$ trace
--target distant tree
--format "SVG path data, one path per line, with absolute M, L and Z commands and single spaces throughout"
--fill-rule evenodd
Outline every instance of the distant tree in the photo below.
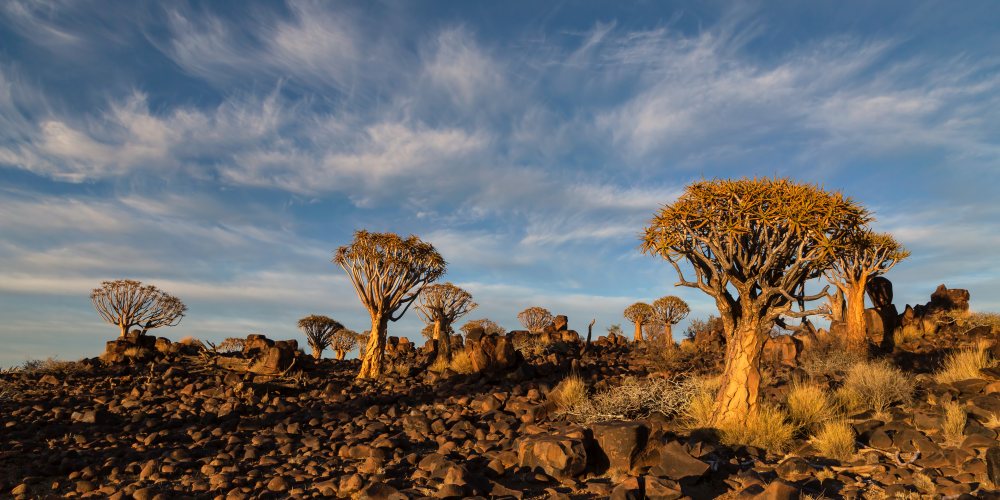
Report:
M 501 336 L 506 334 L 506 330 L 498 324 L 490 319 L 483 318 L 481 319 L 471 320 L 465 323 L 460 329 L 466 336 L 475 328 L 482 328 L 485 334 L 490 335 L 499 335 Z
M 673 266 L 679 277 L 678 285 L 698 288 L 715 299 L 727 336 L 725 365 L 714 414 L 714 424 L 744 424 L 758 411 L 759 401 L 761 351 L 772 327 L 782 316 L 801 317 L 819 312 L 805 310 L 804 303 L 824 295 L 807 296 L 804 291 L 806 281 L 819 277 L 845 245 L 845 236 L 870 221 L 870 215 L 864 208 L 839 193 L 825 191 L 814 185 L 795 183 L 786 179 L 704 180 L 689 185 L 677 200 L 658 211 L 645 231 L 642 248 L 645 252 L 661 256 Z M 694 281 L 687 280 L 680 266 L 681 261 L 689 264 L 694 272 Z
M 92 291 L 90 297 L 95 308 L 103 320 L 120 328 L 120 336 L 124 337 L 132 327 L 140 327 L 139 334 L 144 335 L 151 329 L 168 326 L 177 326 L 188 308 L 179 299 L 151 285 L 145 285 L 135 280 L 103 281 L 101 286 Z
M 654 312 L 653 307 L 646 303 L 642 302 L 637 302 L 627 307 L 624 311 L 624 317 L 634 324 L 634 340 L 638 342 L 643 341 L 643 327 L 652 320 L 654 316 Z
M 449 282 L 449 283 L 429 285 L 422 290 L 417 307 L 418 314 L 425 323 L 433 328 L 431 337 L 436 343 L 438 359 L 451 360 L 451 340 L 450 335 L 452 323 L 478 306 L 472 299 L 471 294 Z
M 867 340 L 864 313 L 865 308 L 864 297 L 866 286 L 871 278 L 885 274 L 900 262 L 911 254 L 889 234 L 873 232 L 866 228 L 859 228 L 844 239 L 846 243 L 845 248 L 836 255 L 826 273 L 828 279 L 837 289 L 843 299 L 847 333 L 846 346 L 855 353 L 867 353 Z
M 539 332 L 554 321 L 554 317 L 550 311 L 541 307 L 528 307 L 516 316 L 521 324 L 528 330 L 532 332 Z
M 316 360 L 321 359 L 323 351 L 330 346 L 335 332 L 345 328 L 342 324 L 326 316 L 318 315 L 312 315 L 299 319 L 298 327 L 303 330 L 307 338 L 308 343 L 312 349 L 313 355 Z
M 399 320 L 419 294 L 423 287 L 443 275 L 446 269 L 446 262 L 432 245 L 412 235 L 405 239 L 393 233 L 373 233 L 363 230 L 358 230 L 351 244 L 339 247 L 333 260 L 347 272 L 363 305 L 368 309 L 372 323 L 371 333 L 363 357 L 357 379 L 376 378 L 382 375 L 388 322 Z
M 607 328 L 607 331 L 608 335 L 622 336 L 623 335 L 623 331 L 620 324 L 613 324 Z
M 674 296 L 665 296 L 654 301 L 652 305 L 656 322 L 662 325 L 662 332 L 666 340 L 672 340 L 672 326 L 676 324 L 688 316 L 690 309 L 687 303 L 678 297 Z
M 357 333 L 346 328 L 341 328 L 333 333 L 331 340 L 331 348 L 335 351 L 337 360 L 343 360 L 348 352 L 359 346 L 359 340 L 363 337 Z
M 709 334 L 718 332 L 719 333 L 724 333 L 724 326 L 721 319 L 715 315 L 711 315 L 705 320 L 697 319 L 693 319 L 685 330 L 684 335 L 687 339 L 693 340 L 697 337 L 699 333 L 705 333 Z

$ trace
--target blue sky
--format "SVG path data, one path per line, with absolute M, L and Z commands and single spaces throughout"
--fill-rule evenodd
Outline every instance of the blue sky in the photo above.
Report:
M 96 355 L 117 330 L 99 321 L 87 295 L 101 280 L 129 277 L 159 285 L 190 305 L 180 326 L 155 332 L 176 339 L 188 335 L 215 340 L 255 332 L 302 340 L 293 323 L 305 314 L 327 314 L 360 331 L 368 318 L 331 254 L 359 228 L 417 234 L 435 245 L 449 262 L 447 279 L 469 290 L 481 305 L 469 318 L 486 316 L 514 329 L 518 310 L 537 304 L 570 316 L 570 326 L 582 330 L 594 316 L 599 330 L 624 321 L 620 311 L 632 302 L 675 293 L 692 304 L 694 317 L 710 314 L 713 305 L 697 290 L 672 287 L 676 279 L 668 264 L 638 252 L 638 233 L 657 207 L 674 199 L 687 183 L 704 177 L 787 176 L 844 191 L 876 212 L 878 229 L 893 232 L 914 254 L 892 272 L 898 304 L 924 302 L 939 282 L 971 290 L 974 310 L 1000 310 L 1000 205 L 995 198 L 1000 179 L 1000 7 L 986 2 L 768 2 L 759 4 L 700 2 L 320 2 L 107 3 L 11 0 L 0 5 L 0 338 L 0 366 L 51 356 L 67 359 Z M 390 334 L 419 338 L 419 320 L 412 314 L 390 327 Z

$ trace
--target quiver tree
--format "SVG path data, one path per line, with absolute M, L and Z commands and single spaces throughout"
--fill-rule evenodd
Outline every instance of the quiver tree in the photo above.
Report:
M 498 324 L 490 319 L 483 318 L 481 319 L 471 320 L 465 323 L 460 329 L 466 336 L 473 330 L 480 327 L 486 335 L 496 335 L 501 336 L 506 334 L 506 330 Z
M 106 322 L 116 325 L 120 328 L 120 336 L 124 337 L 132 327 L 140 327 L 139 334 L 144 335 L 148 330 L 166 326 L 175 326 L 180 322 L 187 308 L 179 299 L 151 285 L 143 285 L 137 280 L 116 280 L 114 281 L 104 281 L 100 287 L 93 289 L 90 296 L 96 310 Z
M 760 356 L 769 332 L 780 316 L 803 317 L 820 311 L 805 309 L 804 303 L 824 295 L 806 296 L 805 281 L 819 277 L 845 245 L 845 237 L 871 219 L 866 209 L 839 193 L 826 191 L 815 185 L 794 183 L 788 179 L 752 179 L 699 181 L 688 186 L 675 203 L 665 206 L 655 215 L 645 230 L 642 247 L 645 252 L 661 256 L 673 266 L 679 277 L 677 285 L 698 288 L 715 299 L 726 334 L 726 355 L 721 387 L 716 398 L 714 423 L 744 424 L 757 411 L 760 385 Z M 682 262 L 693 268 L 693 280 L 688 280 L 680 266 Z
M 339 247 L 333 260 L 346 271 L 362 303 L 369 312 L 372 323 L 371 333 L 366 346 L 357 379 L 376 378 L 382 374 L 388 321 L 398 321 L 417 297 L 424 286 L 444 274 L 447 263 L 431 244 L 411 235 L 405 239 L 393 233 L 373 233 L 359 229 L 352 244 Z
M 417 309 L 418 314 L 425 323 L 433 328 L 431 338 L 435 341 L 438 359 L 451 360 L 451 341 L 450 334 L 452 330 L 451 326 L 455 320 L 467 314 L 478 305 L 472 301 L 472 295 L 449 282 L 444 284 L 434 284 L 427 286 L 421 291 Z
M 357 347 L 362 336 L 346 328 L 341 328 L 332 334 L 330 346 L 336 354 L 336 360 L 342 360 L 345 358 L 346 354 Z
M 843 300 L 843 319 L 846 324 L 846 345 L 849 350 L 859 353 L 867 353 L 866 329 L 864 315 L 865 306 L 864 297 L 866 286 L 871 278 L 885 274 L 899 262 L 911 254 L 889 234 L 873 232 L 866 228 L 859 228 L 845 238 L 845 247 L 837 254 L 826 271 L 827 278 L 837 289 L 833 294 L 840 294 Z
M 653 307 L 647 303 L 641 302 L 637 302 L 627 307 L 624 311 L 624 317 L 634 324 L 634 340 L 639 342 L 643 341 L 643 327 L 652 320 L 654 313 Z
M 298 320 L 298 327 L 303 330 L 307 338 L 308 343 L 312 349 L 314 358 L 318 360 L 322 358 L 322 352 L 331 345 L 332 340 L 334 333 L 345 328 L 342 324 L 326 316 L 318 315 L 311 315 Z
M 528 331 L 535 332 L 539 332 L 554 321 L 554 317 L 550 311 L 544 308 L 535 306 L 536 307 L 530 307 L 524 310 L 517 315 L 519 321 Z
M 658 299 L 653 302 L 652 307 L 654 312 L 653 316 L 656 322 L 663 325 L 662 330 L 665 342 L 672 342 L 672 326 L 676 324 L 688 316 L 690 309 L 687 303 L 678 297 L 674 296 L 666 296 Z

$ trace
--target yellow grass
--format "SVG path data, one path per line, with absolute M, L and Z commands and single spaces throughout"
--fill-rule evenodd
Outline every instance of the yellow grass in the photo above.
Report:
M 826 390 L 817 385 L 794 382 L 788 394 L 786 402 L 791 421 L 806 429 L 814 429 L 821 423 L 830 419 L 834 413 L 834 408 L 827 395 Z
M 855 453 L 855 437 L 854 430 L 851 425 L 844 421 L 839 420 L 824 422 L 817 433 L 813 436 L 810 442 L 822 456 L 839 460 L 849 460 Z
M 716 427 L 720 434 L 720 441 L 727 445 L 746 445 L 764 449 L 774 453 L 781 453 L 790 448 L 798 431 L 798 427 L 789 421 L 787 413 L 778 407 L 767 403 L 763 403 L 756 414 L 744 423 L 738 423 L 726 424 Z
M 554 403 L 559 410 L 564 411 L 573 407 L 584 401 L 587 397 L 587 389 L 586 384 L 582 378 L 577 373 L 572 373 L 563 379 L 548 395 L 548 399 Z
M 943 405 L 945 412 L 942 424 L 942 432 L 946 440 L 953 443 L 959 443 L 964 437 L 964 431 L 967 420 L 966 410 L 957 401 L 949 401 Z
M 896 403 L 905 403 L 910 401 L 914 388 L 913 383 L 907 375 L 897 368 L 884 361 L 866 361 L 854 365 L 848 372 L 843 386 L 836 396 L 841 403 L 846 402 L 852 403 L 846 407 L 855 406 L 859 407 L 851 409 L 872 410 L 879 418 L 885 418 L 889 407 Z
M 949 354 L 944 363 L 942 370 L 935 374 L 935 380 L 940 383 L 948 383 L 981 377 L 980 370 L 991 365 L 992 361 L 988 349 L 990 345 L 986 342 L 979 342 L 975 345 Z
M 461 350 L 454 353 L 449 366 L 452 371 L 461 374 L 470 374 L 475 372 L 471 359 L 466 351 Z

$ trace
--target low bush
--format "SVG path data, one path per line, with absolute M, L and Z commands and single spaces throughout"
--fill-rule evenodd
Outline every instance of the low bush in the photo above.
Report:
M 470 374 L 475 372 L 470 356 L 466 350 L 460 350 L 453 353 L 453 355 L 449 365 L 449 368 L 453 371 L 460 374 Z
M 847 422 L 840 420 L 831 420 L 823 423 L 816 434 L 811 438 L 810 442 L 822 456 L 839 460 L 849 460 L 855 453 L 855 435 L 853 427 Z
M 804 429 L 812 430 L 831 418 L 835 414 L 834 407 L 827 395 L 827 390 L 819 385 L 794 382 L 787 396 L 786 402 L 790 419 Z
M 794 442 L 795 436 L 800 428 L 790 421 L 786 412 L 777 406 L 767 403 L 762 403 L 759 408 L 757 414 L 753 416 L 744 424 L 727 424 L 716 428 L 720 434 L 720 441 L 724 444 L 732 446 L 741 445 L 751 446 L 767 450 L 773 453 L 779 454 L 788 450 Z
M 992 312 L 970 312 L 964 320 L 964 326 L 969 329 L 981 326 L 989 327 L 993 333 L 1000 333 L 1000 313 Z
M 830 374 L 847 372 L 851 367 L 864 360 L 863 356 L 853 352 L 845 347 L 842 342 L 836 341 L 818 343 L 805 350 L 801 355 L 800 364 L 801 368 L 814 380 L 820 377 Z
M 698 382 L 691 379 L 680 381 L 658 378 L 626 379 L 622 385 L 599 391 L 569 408 L 564 412 L 572 418 L 582 423 L 643 418 L 655 412 L 660 412 L 669 417 L 678 416 L 687 407 L 698 391 Z
M 913 383 L 907 375 L 897 368 L 884 361 L 866 361 L 856 364 L 848 370 L 844 384 L 838 395 L 839 401 L 848 401 L 861 410 L 872 410 L 877 416 L 885 417 L 889 407 L 896 403 L 909 403 L 914 389 Z
M 242 352 L 245 344 L 245 339 L 241 338 L 230 337 L 225 339 L 216 346 L 216 351 L 220 353 L 229 353 Z
M 988 350 L 989 346 L 988 342 L 981 341 L 974 346 L 961 349 L 950 354 L 946 357 L 941 371 L 935 373 L 935 380 L 940 383 L 948 383 L 981 377 L 980 370 L 992 366 L 992 360 Z
M 53 358 L 49 358 L 45 360 L 30 360 L 24 362 L 18 371 L 29 374 L 40 375 L 51 374 L 55 375 L 59 374 L 64 375 L 79 374 L 91 371 L 90 367 L 80 362 L 66 361 L 58 360 Z

